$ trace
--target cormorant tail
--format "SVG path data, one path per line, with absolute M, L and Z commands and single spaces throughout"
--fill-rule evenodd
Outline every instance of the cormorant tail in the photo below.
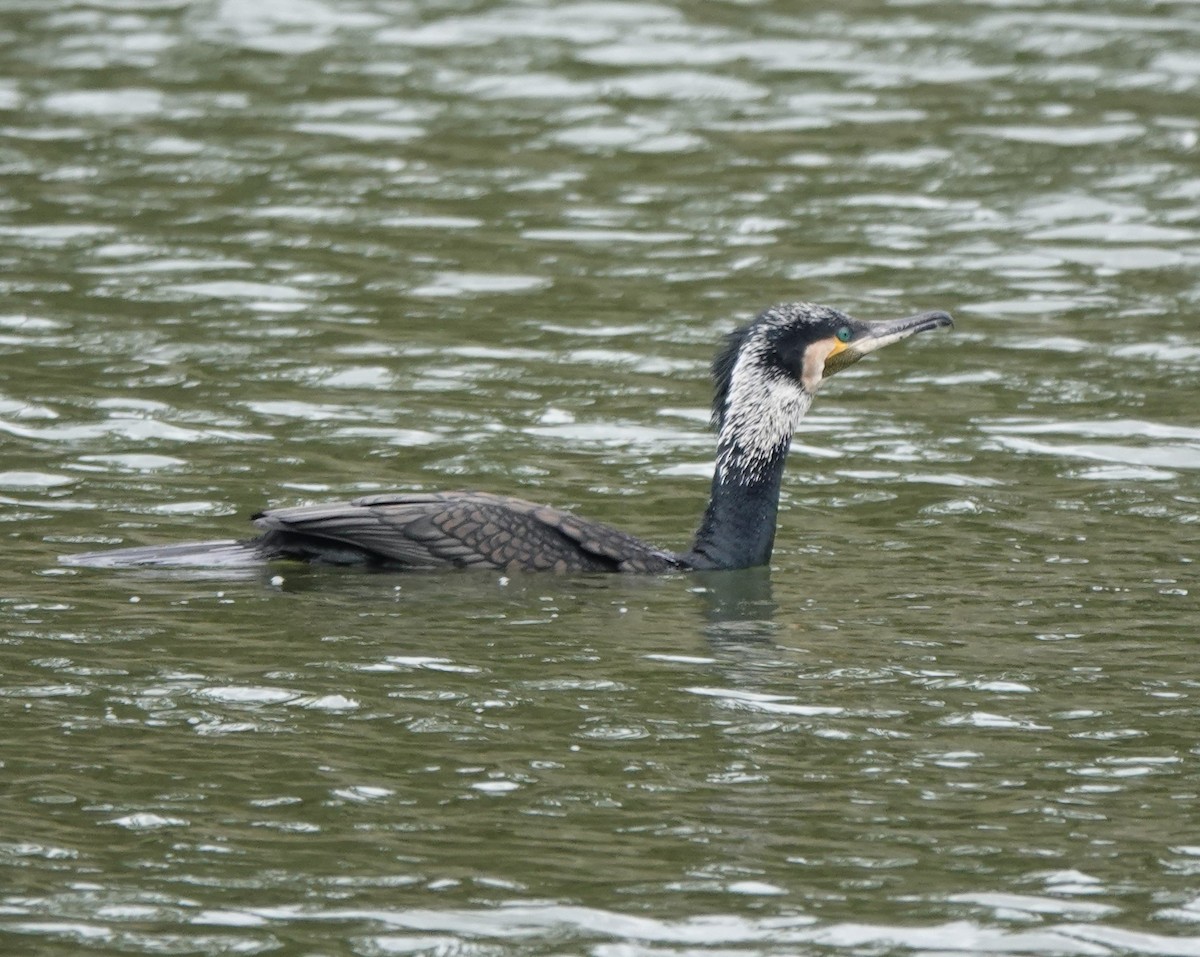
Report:
M 102 568 L 147 567 L 241 567 L 262 563 L 265 557 L 252 541 L 242 541 L 228 539 L 160 546 L 147 546 L 60 556 L 59 562 L 71 566 Z

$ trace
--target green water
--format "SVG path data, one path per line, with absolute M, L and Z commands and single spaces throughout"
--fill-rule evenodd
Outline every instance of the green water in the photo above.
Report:
M 1200 954 L 1200 674 L 1196 671 L 1200 348 L 1200 14 L 1192 3 L 737 3 L 71 2 L 0 4 L 0 681 L 0 953 L 557 955 Z M 771 569 L 661 578 L 374 574 L 279 565 L 251 573 L 61 568 L 58 555 L 100 547 L 240 536 L 254 509 L 394 489 L 481 487 L 563 506 L 674 548 L 687 545 L 708 492 L 707 365 L 719 336 L 770 302 L 825 301 L 867 319 L 947 308 L 959 328 L 897 346 L 827 383 L 795 443 Z

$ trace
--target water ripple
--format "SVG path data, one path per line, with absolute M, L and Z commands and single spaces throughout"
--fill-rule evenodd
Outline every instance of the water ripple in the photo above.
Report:
M 0 590 L 6 816 L 0 929 L 26 950 L 206 952 L 355 952 L 848 953 L 1198 954 L 1197 852 L 1180 828 L 1197 788 L 1192 662 L 1200 437 L 1187 390 L 1200 363 L 1196 23 L 1181 3 L 845 5 L 477 2 L 41 0 L 0 9 L 3 212 L 0 429 L 6 558 Z M 772 569 L 692 579 L 377 574 L 308 567 L 120 574 L 59 568 L 57 554 L 77 547 L 240 535 L 263 502 L 342 498 L 384 488 L 482 487 L 557 502 L 654 540 L 686 544 L 712 475 L 706 371 L 717 338 L 769 301 L 827 300 L 868 318 L 947 307 L 960 326 L 868 360 L 825 384 L 787 465 Z

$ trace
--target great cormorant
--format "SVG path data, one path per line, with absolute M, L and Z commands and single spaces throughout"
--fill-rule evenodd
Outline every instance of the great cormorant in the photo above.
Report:
M 772 554 L 782 475 L 792 436 L 824 379 L 882 347 L 917 333 L 954 324 L 945 312 L 928 312 L 897 320 L 864 323 L 828 306 L 793 302 L 772 307 L 727 337 L 712 365 L 714 392 L 712 416 L 719 438 L 711 496 L 690 549 L 679 553 L 660 549 L 611 526 L 516 498 L 480 492 L 396 493 L 367 496 L 348 502 L 264 510 L 251 519 L 262 532 L 257 538 L 123 549 L 63 557 L 66 564 L 96 566 L 240 564 L 276 559 L 398 568 L 470 567 L 528 571 L 660 573 L 675 570 L 748 568 L 766 563 Z

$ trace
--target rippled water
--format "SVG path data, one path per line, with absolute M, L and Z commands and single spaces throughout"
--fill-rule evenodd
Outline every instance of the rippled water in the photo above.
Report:
M 692 954 L 1200 954 L 1200 756 L 1195 659 L 1200 445 L 1193 386 L 1200 367 L 1200 16 L 1194 3 L 624 3 L 14 0 L 0 7 L 0 411 L 1 633 L 0 951 L 18 953 Z M 706 367 L 717 336 L 771 301 L 827 301 L 869 319 L 944 307 L 960 327 L 892 350 L 827 384 L 793 451 L 771 570 L 648 579 L 366 574 L 282 566 L 248 574 L 64 570 L 56 556 L 89 548 L 240 535 L 253 509 L 391 488 L 475 487 L 522 493 L 681 547 L 707 493 Z

